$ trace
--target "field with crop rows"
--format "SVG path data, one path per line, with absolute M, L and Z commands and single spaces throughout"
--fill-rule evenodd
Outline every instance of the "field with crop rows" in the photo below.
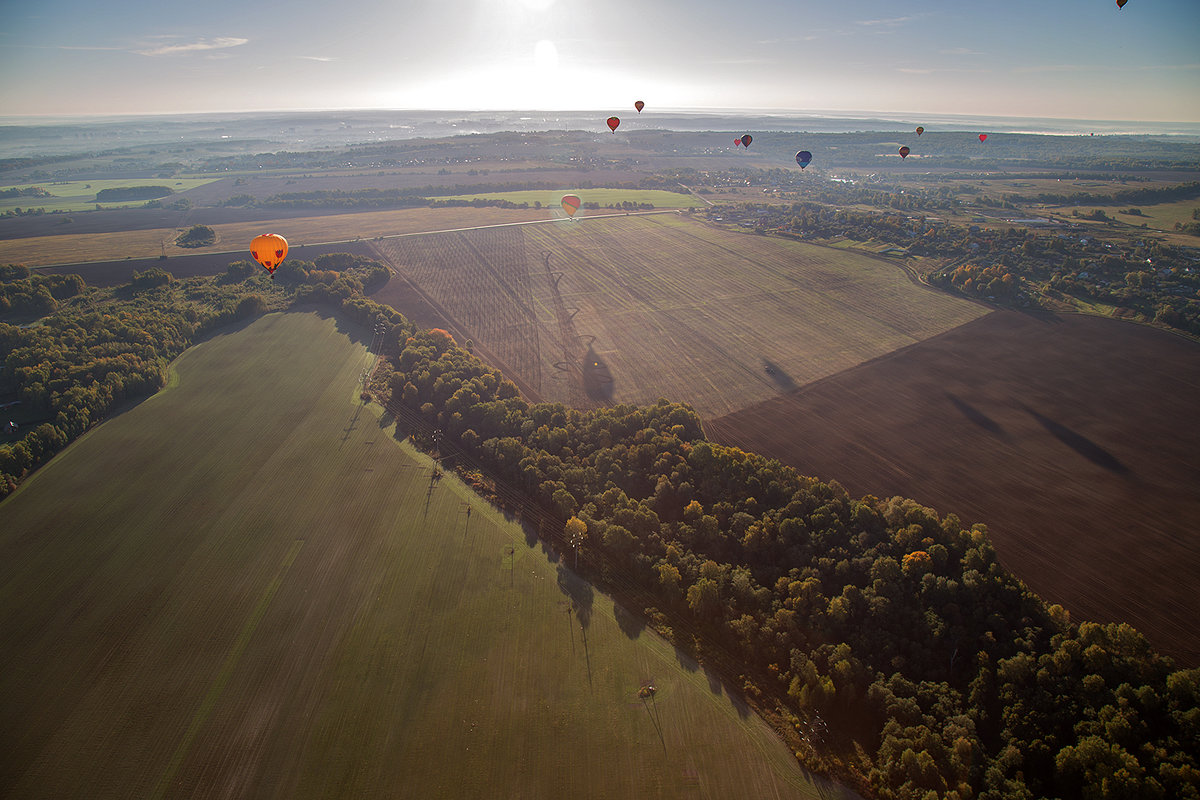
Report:
M 196 346 L 177 360 L 170 388 L 98 427 L 55 458 L 0 507 L 0 796 L 353 798 L 572 797 L 849 797 L 841 790 L 808 777 L 766 725 L 727 695 L 718 681 L 567 571 L 560 558 L 449 475 L 434 481 L 430 461 L 398 440 L 377 407 L 359 405 L 355 384 L 369 358 L 358 329 L 312 313 L 273 314 Z M 639 699 L 638 689 L 651 680 L 659 690 L 650 702 Z
M 1147 326 L 1081 315 L 1038 315 L 999 310 L 945 334 L 736 413 L 706 423 L 711 438 L 771 457 L 826 480 L 837 479 L 854 495 L 907 496 L 970 522 L 986 522 L 1002 562 L 1048 602 L 1063 604 L 1077 621 L 1131 622 L 1159 649 L 1192 666 L 1200 663 L 1200 595 L 1192 591 L 1200 563 L 1194 524 L 1200 517 L 1200 423 L 1195 412 L 1200 376 L 1200 344 Z
M 985 312 L 980 306 L 913 284 L 899 267 L 869 255 L 713 228 L 670 214 L 565 221 L 553 224 L 386 240 L 375 245 L 405 278 L 434 300 L 462 332 L 498 355 L 501 366 L 532 386 L 543 399 L 577 405 L 613 402 L 650 403 L 661 397 L 692 404 L 704 416 L 719 416 L 953 328 Z

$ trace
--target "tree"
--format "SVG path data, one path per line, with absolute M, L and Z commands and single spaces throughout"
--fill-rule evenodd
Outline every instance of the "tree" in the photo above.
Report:
M 587 537 L 587 524 L 582 520 L 575 516 L 571 516 L 567 521 L 564 527 L 564 534 L 567 541 L 575 551 L 575 565 L 577 568 L 579 549 L 583 544 Z
M 215 231 L 210 227 L 206 225 L 194 225 L 187 231 L 176 239 L 176 244 L 181 247 L 190 248 L 197 248 L 207 246 L 215 243 L 216 239 Z

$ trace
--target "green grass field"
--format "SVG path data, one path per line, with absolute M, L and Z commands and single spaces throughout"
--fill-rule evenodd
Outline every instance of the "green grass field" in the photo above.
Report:
M 463 336 L 471 338 L 542 399 L 580 406 L 595 402 L 653 403 L 660 397 L 691 404 L 703 417 L 723 415 L 956 327 L 985 313 L 984 307 L 913 283 L 898 265 L 866 253 L 716 228 L 672 214 L 579 219 L 560 223 L 390 239 L 376 245 L 398 270 L 442 306 Z M 601 381 L 589 395 L 587 380 Z
M 65 181 L 0 185 L 0 189 L 40 187 L 50 193 L 51 197 L 35 196 L 8 198 L 0 198 L 0 212 L 16 208 L 45 208 L 47 212 L 54 211 L 74 212 L 96 209 L 96 194 L 104 189 L 145 186 L 168 186 L 177 194 L 219 179 L 218 176 L 199 178 L 138 178 L 107 180 Z M 141 207 L 145 204 L 145 200 L 98 203 L 103 208 Z M 171 195 L 161 199 L 164 204 L 171 202 Z
M 560 209 L 562 196 L 569 194 L 577 195 L 583 203 L 598 203 L 602 208 L 590 213 L 605 213 L 605 206 L 629 202 L 652 205 L 658 208 L 685 208 L 706 206 L 704 202 L 689 194 L 658 190 L 633 190 L 600 188 L 584 190 L 566 188 L 559 190 L 536 190 L 471 194 L 442 198 L 467 200 L 482 199 L 506 200 L 515 203 L 527 203 L 532 206 L 536 201 L 552 209 Z M 589 213 L 589 209 L 580 209 L 576 216 L 582 217 Z
M 469 797 L 841 797 L 849 794 L 805 775 L 764 723 L 737 706 L 704 671 L 615 610 L 613 602 L 574 578 L 551 553 L 449 475 L 433 481 L 430 461 L 396 439 L 377 408 L 357 402 L 356 380 L 369 359 L 359 331 L 313 313 L 272 314 L 192 348 L 175 363 L 169 388 L 95 429 L 50 462 L 0 505 L 0 793 L 21 798 L 226 796 L 278 798 Z M 652 704 L 639 701 L 636 690 L 649 678 L 660 688 Z

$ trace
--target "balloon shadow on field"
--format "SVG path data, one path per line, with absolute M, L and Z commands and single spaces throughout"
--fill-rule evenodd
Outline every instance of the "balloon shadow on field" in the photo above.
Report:
M 1004 429 L 994 420 L 973 406 L 949 392 L 944 392 L 947 398 L 963 416 L 976 425 L 992 434 L 1002 437 L 1006 436 Z
M 764 357 L 761 360 L 765 374 L 772 380 L 780 391 L 787 393 L 799 387 L 793 378 L 778 365 Z
M 1055 421 L 1046 417 L 1021 403 L 1021 408 L 1029 414 L 1057 439 L 1091 462 L 1111 472 L 1122 475 L 1127 475 L 1130 471 L 1123 463 L 1109 452 L 1088 438 Z
M 607 364 L 595 351 L 590 344 L 582 362 L 583 389 L 586 395 L 590 400 L 607 404 L 611 403 L 615 387 L 613 378 Z

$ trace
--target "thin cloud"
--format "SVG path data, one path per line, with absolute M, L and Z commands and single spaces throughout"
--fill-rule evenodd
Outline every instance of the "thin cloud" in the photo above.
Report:
M 856 22 L 857 25 L 864 26 L 892 27 L 912 21 L 916 17 L 910 16 L 874 19 L 870 20 L 861 20 Z
M 910 74 L 923 74 L 921 75 L 931 74 L 937 71 L 937 70 L 929 68 L 902 68 L 897 68 L 897 71 Z
M 192 52 L 219 50 L 240 46 L 248 43 L 249 39 L 237 37 L 219 37 L 211 40 L 205 40 L 184 44 L 169 44 L 147 49 L 132 51 L 138 54 L 148 56 L 158 56 Z
M 320 56 L 300 56 L 300 58 L 306 60 L 310 60 L 324 63 L 331 62 L 338 60 L 338 59 L 334 57 Z

